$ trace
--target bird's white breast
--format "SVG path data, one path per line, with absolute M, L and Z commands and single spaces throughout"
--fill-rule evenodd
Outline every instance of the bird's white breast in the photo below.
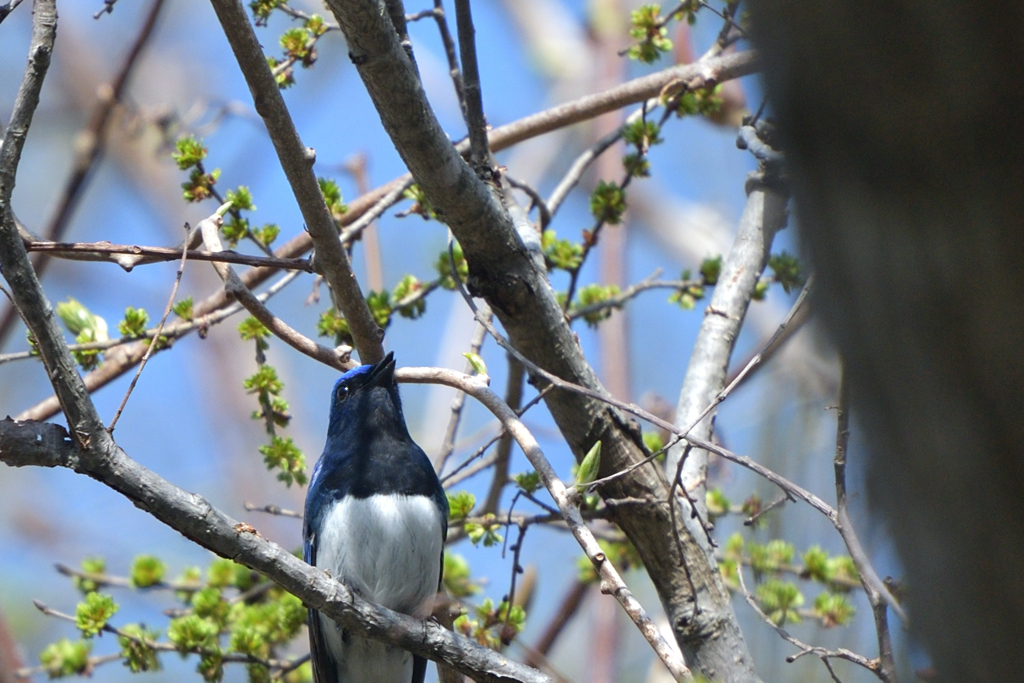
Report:
M 362 498 L 346 497 L 334 503 L 324 517 L 317 544 L 316 566 L 329 572 L 364 598 L 394 610 L 424 618 L 430 614 L 440 578 L 440 559 L 443 545 L 441 513 L 433 501 L 423 496 L 408 496 L 389 494 Z M 341 681 L 371 681 L 403 683 L 411 679 L 412 657 L 409 653 L 383 644 L 351 637 L 345 638 L 335 623 L 320 615 L 326 642 L 338 661 Z
M 423 604 L 437 593 L 442 545 L 442 515 L 432 500 L 422 496 L 408 496 L 391 494 L 357 498 L 349 496 L 335 502 L 325 515 L 318 540 L 316 564 L 347 584 L 365 598 L 394 610 L 423 617 L 430 613 L 433 604 Z

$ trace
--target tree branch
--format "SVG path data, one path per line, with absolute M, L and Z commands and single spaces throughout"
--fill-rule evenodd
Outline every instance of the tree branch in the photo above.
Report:
M 674 423 L 687 434 L 706 441 L 712 440 L 715 399 L 724 390 L 729 361 L 755 287 L 767 262 L 775 233 L 785 225 L 788 197 L 766 184 L 763 171 L 748 178 L 748 197 L 733 246 L 723 263 L 722 270 L 701 324 L 680 393 Z M 707 519 L 704 498 L 708 452 L 701 449 L 693 449 L 683 465 L 681 484 L 695 499 L 698 518 Z M 669 449 L 665 464 L 666 472 L 675 472 L 684 451 L 684 444 L 679 444 Z
M 315 160 L 315 151 L 303 145 L 243 7 L 237 0 L 212 0 L 212 4 L 252 94 L 255 109 L 262 118 L 297 202 L 318 255 L 317 263 L 331 287 L 338 305 L 347 321 L 362 363 L 375 363 L 384 357 L 381 342 L 383 334 L 373 319 L 352 269 L 349 259 L 338 237 L 338 230 L 325 203 L 312 167 Z

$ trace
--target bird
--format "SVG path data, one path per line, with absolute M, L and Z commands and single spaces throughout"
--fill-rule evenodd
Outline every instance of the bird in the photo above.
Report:
M 304 507 L 303 544 L 305 562 L 328 572 L 365 600 L 421 619 L 429 616 L 442 581 L 444 543 L 447 537 L 448 499 L 428 456 L 412 439 L 406 426 L 395 376 L 394 354 L 390 352 L 380 363 L 360 366 L 340 376 L 333 389 L 325 449 L 313 469 Z M 357 636 L 311 607 L 308 622 L 314 683 L 424 683 L 426 659 L 389 645 Z

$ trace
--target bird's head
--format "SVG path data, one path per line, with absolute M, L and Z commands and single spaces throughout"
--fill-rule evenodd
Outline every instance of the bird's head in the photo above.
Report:
M 328 433 L 329 438 L 346 435 L 351 436 L 357 431 L 378 429 L 399 430 L 403 433 L 407 433 L 394 374 L 395 364 L 393 353 L 389 353 L 379 363 L 372 365 L 363 365 L 347 372 L 336 382 L 332 394 Z

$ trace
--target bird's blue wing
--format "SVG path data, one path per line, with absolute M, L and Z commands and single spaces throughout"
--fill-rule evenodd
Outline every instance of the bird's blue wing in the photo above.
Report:
M 338 674 L 336 662 L 330 654 L 322 632 L 322 628 L 320 616 L 317 610 L 310 608 L 308 612 L 308 623 L 310 642 L 310 654 L 314 683 L 338 683 Z M 317 538 L 313 533 L 304 539 L 304 559 L 310 566 L 315 566 L 316 558 Z

